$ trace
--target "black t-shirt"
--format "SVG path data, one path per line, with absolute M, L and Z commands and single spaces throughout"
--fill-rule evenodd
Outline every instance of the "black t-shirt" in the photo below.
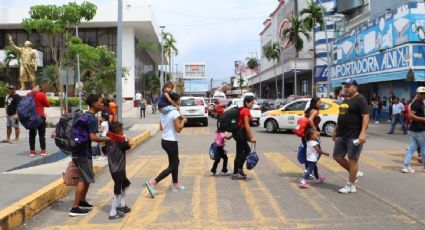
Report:
M 110 171 L 111 173 L 115 173 L 125 171 L 126 167 L 126 151 L 130 149 L 130 145 L 129 145 L 128 141 L 123 141 L 119 142 L 109 142 L 107 145 L 108 162 Z
M 349 100 L 345 99 L 341 105 L 340 104 L 340 109 L 338 119 L 338 125 L 337 136 L 345 138 L 358 138 L 362 128 L 363 114 L 369 114 L 369 107 L 366 99 L 363 95 L 359 94 L 353 98 Z
M 19 102 L 21 98 L 21 96 L 17 94 L 12 94 L 14 95 L 9 95 L 7 99 L 7 115 L 11 116 L 15 114 L 16 114 L 17 107 Z
M 424 103 L 421 101 L 416 100 L 411 104 L 410 109 L 410 110 L 415 112 L 415 115 L 419 117 L 425 117 L 424 107 Z M 425 131 L 425 123 L 421 122 L 417 122 L 413 120 L 412 121 L 409 130 L 415 132 L 420 132 Z

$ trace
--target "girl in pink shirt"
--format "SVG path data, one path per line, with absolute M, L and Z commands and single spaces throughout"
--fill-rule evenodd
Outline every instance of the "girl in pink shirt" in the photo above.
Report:
M 213 164 L 213 166 L 210 173 L 212 176 L 216 176 L 216 171 L 221 159 L 223 159 L 223 166 L 222 171 L 221 171 L 223 175 L 229 175 L 227 167 L 228 159 L 226 152 L 224 149 L 225 143 L 225 139 L 229 140 L 229 139 L 233 138 L 230 136 L 226 136 L 224 131 L 222 130 L 217 129 L 215 138 L 215 142 L 217 146 L 218 156 L 215 160 Z

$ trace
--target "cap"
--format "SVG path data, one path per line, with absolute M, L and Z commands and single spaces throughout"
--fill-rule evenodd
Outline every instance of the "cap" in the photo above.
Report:
M 424 86 L 420 86 L 419 88 L 418 86 L 416 93 L 425 93 L 425 87 Z
M 347 79 L 346 81 L 341 84 L 344 85 L 352 85 L 359 86 L 356 80 L 351 79 Z
M 16 87 L 14 85 L 10 85 L 9 88 L 10 89 L 16 90 Z

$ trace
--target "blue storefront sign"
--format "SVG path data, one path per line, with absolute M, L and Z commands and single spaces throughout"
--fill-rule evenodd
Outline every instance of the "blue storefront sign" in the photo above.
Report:
M 189 92 L 194 93 L 204 93 L 209 90 L 209 84 L 207 80 L 184 80 L 185 91 L 189 93 Z

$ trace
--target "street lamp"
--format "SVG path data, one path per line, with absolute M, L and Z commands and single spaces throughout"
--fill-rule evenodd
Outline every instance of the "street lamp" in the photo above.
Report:
M 122 122 L 122 68 L 122 43 L 123 23 L 122 24 L 123 16 L 123 2 L 122 0 L 118 0 L 118 13 L 117 34 L 117 54 L 116 85 L 116 102 L 118 106 L 118 121 Z
M 161 67 L 160 84 L 161 90 L 163 89 L 164 83 L 164 52 L 164 32 L 165 26 L 160 26 L 161 30 Z
M 331 65 L 330 52 L 329 42 L 327 30 L 327 21 L 325 15 L 324 9 L 322 5 L 322 0 L 319 0 L 319 2 L 322 14 L 323 20 L 324 18 L 325 33 L 327 57 L 327 89 L 328 97 L 330 96 L 331 84 L 331 78 L 333 74 L 333 73 Z M 314 44 L 314 41 L 313 42 Z

